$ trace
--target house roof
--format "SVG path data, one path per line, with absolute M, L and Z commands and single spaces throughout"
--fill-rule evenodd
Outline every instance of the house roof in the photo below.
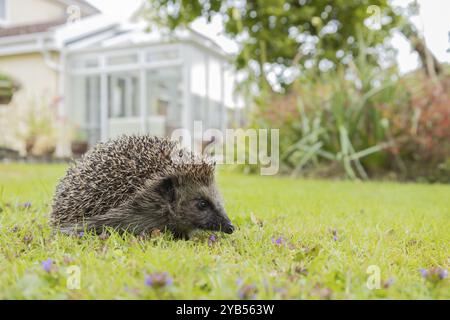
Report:
M 16 36 L 37 33 L 49 31 L 51 28 L 59 26 L 67 22 L 67 20 L 64 16 L 64 18 L 44 22 L 25 24 L 17 25 L 9 27 L 0 27 L 0 37 Z M 100 13 L 100 11 L 96 8 L 90 4 L 83 0 L 58 0 L 56 1 L 66 5 L 76 5 L 80 6 L 83 17 L 85 17 Z
M 0 28 L 0 37 L 17 36 L 19 35 L 30 34 L 49 31 L 53 27 L 58 26 L 66 22 L 66 19 L 59 19 L 57 20 L 49 21 L 49 22 L 29 24 L 10 27 Z
M 77 5 L 81 7 L 81 9 L 84 9 L 85 13 L 85 14 L 89 15 L 93 14 L 100 13 L 100 9 L 99 11 L 97 8 L 86 1 L 84 0 L 56 0 L 59 2 L 68 5 Z

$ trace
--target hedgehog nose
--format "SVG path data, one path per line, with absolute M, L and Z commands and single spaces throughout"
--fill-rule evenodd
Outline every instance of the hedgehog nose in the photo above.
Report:
M 232 234 L 234 232 L 235 228 L 231 223 L 232 222 L 229 222 L 224 226 L 223 231 L 224 232 L 228 234 Z

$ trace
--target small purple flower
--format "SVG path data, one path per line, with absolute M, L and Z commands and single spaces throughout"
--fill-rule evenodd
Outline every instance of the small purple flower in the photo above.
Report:
M 448 270 L 446 269 L 441 269 L 439 272 L 439 278 L 442 280 L 448 277 Z
M 330 288 L 326 287 L 325 287 L 320 283 L 316 283 L 316 284 L 312 290 L 311 293 L 315 296 L 317 296 L 321 298 L 322 299 L 327 299 L 327 300 L 332 298 L 333 292 Z
M 23 242 L 26 244 L 30 244 L 33 240 L 33 236 L 30 234 L 28 234 L 23 237 Z
M 333 229 L 332 232 L 333 237 L 333 241 L 338 241 L 338 233 L 336 229 Z
M 214 244 L 217 240 L 217 239 L 216 235 L 212 234 L 211 234 L 208 239 L 208 245 L 210 245 L 210 246 Z
M 148 286 L 155 288 L 161 288 L 166 286 L 170 286 L 173 282 L 173 281 L 171 277 L 170 278 L 167 272 L 163 272 L 161 273 L 155 273 L 148 275 L 145 276 L 145 285 Z
M 23 208 L 28 209 L 30 208 L 32 204 L 30 204 L 32 203 L 28 201 L 22 204 L 22 206 Z
M 42 268 L 48 273 L 50 273 L 52 271 L 53 267 L 53 260 L 50 258 L 48 258 L 48 259 L 42 262 Z
M 427 278 L 428 274 L 428 270 L 427 270 L 423 268 L 419 270 L 421 271 L 420 272 L 423 278 Z
M 284 239 L 281 237 L 280 237 L 276 239 L 273 238 L 271 239 L 273 244 L 277 245 L 278 246 L 282 246 L 280 245 L 284 244 Z
M 255 299 L 258 291 L 255 285 L 253 284 L 247 284 L 238 290 L 238 297 L 241 299 Z
M 281 287 L 274 287 L 273 290 L 275 292 L 283 295 L 286 294 L 287 290 L 285 288 Z
M 420 269 L 420 272 L 423 278 L 431 282 L 436 283 L 448 277 L 448 271 L 449 270 L 438 267 L 432 267 L 434 268 L 426 269 Z
M 391 287 L 394 282 L 394 280 L 392 277 L 387 280 L 382 283 L 384 284 L 382 284 L 384 289 L 389 289 L 387 288 Z
M 84 235 L 84 231 L 82 231 L 78 233 L 78 237 L 82 238 Z

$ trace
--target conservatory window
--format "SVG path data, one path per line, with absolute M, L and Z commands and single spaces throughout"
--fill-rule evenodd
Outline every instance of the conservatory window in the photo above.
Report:
M 175 60 L 179 58 L 179 54 L 178 50 L 170 49 L 172 50 L 149 51 L 146 55 L 146 61 L 149 62 L 157 62 L 169 60 Z
M 182 97 L 181 76 L 181 70 L 177 67 L 167 67 L 155 70 L 149 70 L 147 73 L 147 114 L 150 116 L 161 116 L 165 118 L 166 132 L 169 132 L 173 129 L 181 125 L 181 116 L 182 112 L 181 101 Z
M 156 109 L 156 114 L 160 116 L 167 116 L 168 112 L 169 102 L 168 100 L 159 99 L 157 100 Z
M 221 76 L 222 74 L 221 61 L 213 57 L 210 57 L 209 60 L 209 95 L 210 99 L 220 102 L 221 101 L 222 93 Z
M 6 21 L 7 17 L 7 5 L 6 0 L 0 0 L 0 21 Z
M 98 67 L 99 63 L 97 58 L 85 58 L 83 59 L 77 59 L 73 61 L 72 66 L 72 67 L 76 69 L 89 68 L 93 68 Z
M 133 64 L 138 62 L 138 59 L 137 54 L 130 54 L 126 55 L 117 55 L 109 57 L 108 56 L 107 63 L 109 65 L 116 65 L 129 64 Z
M 110 109 L 109 112 L 111 118 L 134 117 L 139 116 L 139 107 L 138 102 L 139 94 L 138 90 L 139 86 L 138 76 L 131 74 L 120 74 L 118 75 L 114 74 L 109 76 Z
M 79 129 L 84 130 L 87 134 L 89 145 L 93 145 L 100 140 L 100 76 L 96 75 L 91 75 L 87 76 L 84 75 L 80 76 L 76 76 L 72 77 L 72 90 L 70 94 L 72 98 L 71 105 L 76 106 L 69 109 L 71 119 L 73 123 L 79 126 Z

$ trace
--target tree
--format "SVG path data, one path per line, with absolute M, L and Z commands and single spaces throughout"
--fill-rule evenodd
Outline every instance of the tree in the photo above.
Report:
M 150 19 L 173 29 L 179 26 L 187 26 L 199 17 L 205 18 L 209 21 L 216 15 L 221 16 L 226 34 L 238 42 L 240 50 L 236 59 L 236 68 L 248 71 L 248 77 L 254 79 L 262 90 L 270 90 L 269 78 L 275 78 L 282 88 L 286 89 L 292 81 L 292 74 L 297 74 L 304 66 L 321 70 L 344 64 L 358 55 L 361 49 L 357 40 L 360 35 L 364 36 L 366 48 L 371 49 L 371 63 L 378 64 L 379 47 L 384 45 L 384 41 L 391 29 L 397 25 L 399 18 L 390 7 L 387 0 L 244 0 L 240 1 L 198 0 L 161 0 L 149 2 Z
M 421 67 L 425 72 L 428 77 L 435 78 L 442 73 L 443 69 L 440 63 L 428 48 L 424 39 L 419 33 L 417 29 L 412 23 L 409 18 L 418 14 L 419 12 L 419 6 L 416 0 L 400 11 L 402 18 L 399 23 L 399 30 L 409 41 L 413 50 L 417 52 L 418 55 L 421 62 Z

